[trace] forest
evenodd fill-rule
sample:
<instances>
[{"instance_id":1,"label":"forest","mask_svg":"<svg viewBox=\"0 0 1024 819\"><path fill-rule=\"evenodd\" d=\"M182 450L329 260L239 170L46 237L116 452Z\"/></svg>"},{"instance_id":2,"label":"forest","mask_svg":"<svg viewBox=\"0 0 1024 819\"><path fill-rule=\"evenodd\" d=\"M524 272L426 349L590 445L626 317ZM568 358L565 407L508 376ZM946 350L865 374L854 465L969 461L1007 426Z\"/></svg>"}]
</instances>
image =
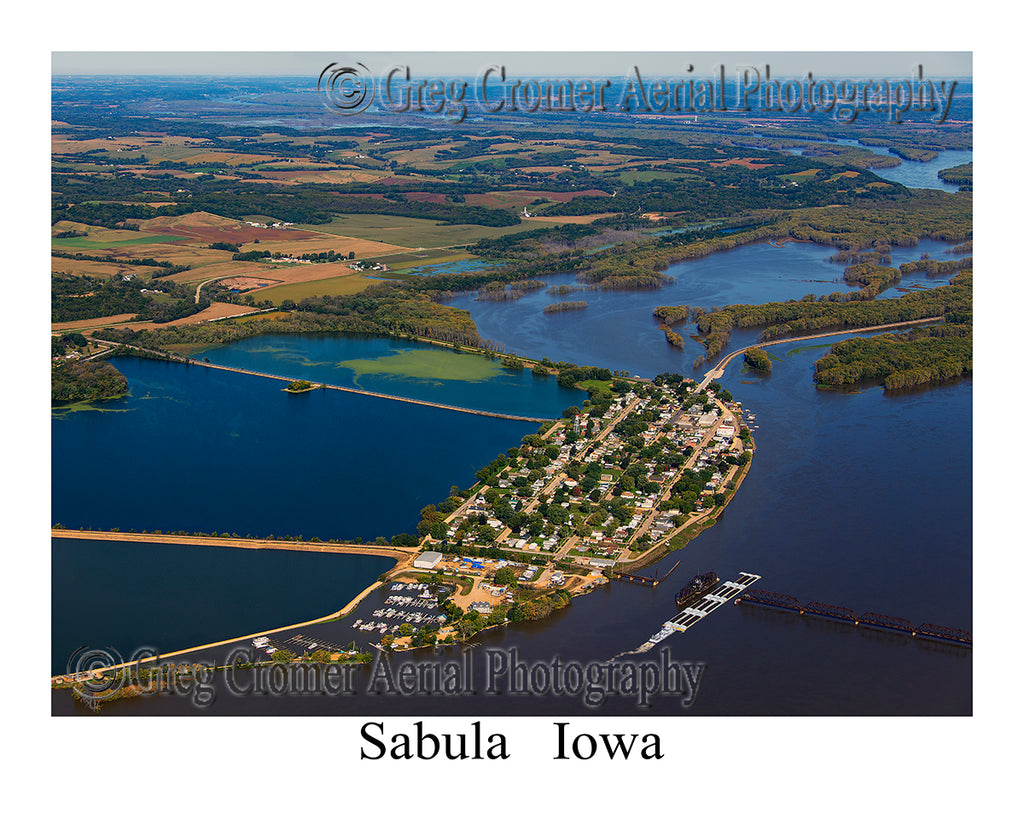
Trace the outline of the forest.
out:
<instances>
[{"instance_id":1,"label":"forest","mask_svg":"<svg viewBox=\"0 0 1024 819\"><path fill-rule=\"evenodd\" d=\"M439 304L399 283L383 282L372 286L360 293L347 296L321 296L304 299L297 304L286 302L284 314L248 322L217 322L135 331L128 328L109 328L95 332L97 338L134 344L145 348L163 350L178 346L209 346L267 333L337 332L370 335L397 335L418 336L470 347L485 348L489 345L480 336L467 311Z\"/></svg>"},{"instance_id":2,"label":"forest","mask_svg":"<svg viewBox=\"0 0 1024 819\"><path fill-rule=\"evenodd\" d=\"M814 381L824 386L846 386L870 379L882 380L887 391L941 382L969 374L972 370L972 326L968 322L916 329L901 334L885 334L869 338L855 338L833 345L829 354L815 362Z\"/></svg>"},{"instance_id":3,"label":"forest","mask_svg":"<svg viewBox=\"0 0 1024 819\"><path fill-rule=\"evenodd\" d=\"M145 288L140 287L141 282L138 278L115 275L105 279L94 276L51 273L51 322L61 323L124 314L135 314L137 319L163 323L195 314L210 305L210 293L204 293L196 303L192 288L167 280L148 282Z\"/></svg>"},{"instance_id":4,"label":"forest","mask_svg":"<svg viewBox=\"0 0 1024 819\"><path fill-rule=\"evenodd\" d=\"M109 363L67 360L54 361L51 367L51 402L57 404L107 399L125 395L128 391L127 379Z\"/></svg>"}]
</instances>

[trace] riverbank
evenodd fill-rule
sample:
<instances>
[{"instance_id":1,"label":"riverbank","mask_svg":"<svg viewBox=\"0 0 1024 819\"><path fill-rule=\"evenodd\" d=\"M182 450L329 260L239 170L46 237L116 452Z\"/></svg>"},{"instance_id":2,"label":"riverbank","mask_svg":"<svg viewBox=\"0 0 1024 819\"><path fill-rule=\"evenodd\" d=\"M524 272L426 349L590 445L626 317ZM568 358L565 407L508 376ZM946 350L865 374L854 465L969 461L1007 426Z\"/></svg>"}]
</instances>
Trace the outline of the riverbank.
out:
<instances>
[{"instance_id":1,"label":"riverbank","mask_svg":"<svg viewBox=\"0 0 1024 819\"><path fill-rule=\"evenodd\" d=\"M298 551L345 554L370 554L395 559L397 564L383 574L388 575L395 571L404 572L410 568L418 549L356 544L327 544L311 542L294 542L233 538L218 538L198 536L185 536L55 529L51 530L51 537L86 540L111 540L142 543L153 543L177 545L222 547L263 550ZM382 586L379 577L338 609L318 617L184 648L161 654L161 658L171 658L282 632L342 618L350 613L369 595ZM96 672L114 671L131 663L120 663L103 668L90 669ZM67 677L66 673L51 677L51 683L59 683Z\"/></svg>"}]
</instances>

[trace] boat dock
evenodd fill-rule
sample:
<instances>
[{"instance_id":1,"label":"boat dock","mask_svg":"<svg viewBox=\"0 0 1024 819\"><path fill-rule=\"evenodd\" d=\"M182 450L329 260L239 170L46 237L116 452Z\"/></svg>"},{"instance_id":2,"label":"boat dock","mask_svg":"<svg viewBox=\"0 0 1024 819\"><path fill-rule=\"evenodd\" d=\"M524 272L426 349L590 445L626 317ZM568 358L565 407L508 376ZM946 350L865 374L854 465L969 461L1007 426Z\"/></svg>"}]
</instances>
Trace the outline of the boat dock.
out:
<instances>
[{"instance_id":1,"label":"boat dock","mask_svg":"<svg viewBox=\"0 0 1024 819\"><path fill-rule=\"evenodd\" d=\"M641 585L656 587L659 583L664 581L674 570L678 566L680 561L677 561L662 578L658 578L656 573L654 577L649 577L625 573L620 573L616 575L616 579Z\"/></svg>"}]
</instances>

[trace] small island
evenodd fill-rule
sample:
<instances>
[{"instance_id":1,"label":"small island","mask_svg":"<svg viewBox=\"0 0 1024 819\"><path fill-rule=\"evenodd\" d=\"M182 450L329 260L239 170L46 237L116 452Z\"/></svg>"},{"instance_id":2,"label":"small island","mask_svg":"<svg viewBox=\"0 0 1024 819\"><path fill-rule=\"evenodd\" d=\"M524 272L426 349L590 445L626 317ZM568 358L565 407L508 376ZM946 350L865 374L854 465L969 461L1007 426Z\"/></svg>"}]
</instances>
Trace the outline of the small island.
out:
<instances>
[{"instance_id":1,"label":"small island","mask_svg":"<svg viewBox=\"0 0 1024 819\"><path fill-rule=\"evenodd\" d=\"M128 393L127 379L114 367L110 363L69 359L60 359L52 363L51 374L51 404L59 404L102 400L122 397Z\"/></svg>"},{"instance_id":2,"label":"small island","mask_svg":"<svg viewBox=\"0 0 1024 819\"><path fill-rule=\"evenodd\" d=\"M549 304L542 311L547 314L567 311L582 310L588 307L587 301L565 301Z\"/></svg>"},{"instance_id":3,"label":"small island","mask_svg":"<svg viewBox=\"0 0 1024 819\"><path fill-rule=\"evenodd\" d=\"M294 380L283 391L291 393L301 393L310 391L317 388L319 386L306 380Z\"/></svg>"},{"instance_id":4,"label":"small island","mask_svg":"<svg viewBox=\"0 0 1024 819\"><path fill-rule=\"evenodd\" d=\"M772 362L767 353L762 349L758 347L754 347L744 351L744 361L749 368L766 373L770 373L772 369Z\"/></svg>"}]
</instances>

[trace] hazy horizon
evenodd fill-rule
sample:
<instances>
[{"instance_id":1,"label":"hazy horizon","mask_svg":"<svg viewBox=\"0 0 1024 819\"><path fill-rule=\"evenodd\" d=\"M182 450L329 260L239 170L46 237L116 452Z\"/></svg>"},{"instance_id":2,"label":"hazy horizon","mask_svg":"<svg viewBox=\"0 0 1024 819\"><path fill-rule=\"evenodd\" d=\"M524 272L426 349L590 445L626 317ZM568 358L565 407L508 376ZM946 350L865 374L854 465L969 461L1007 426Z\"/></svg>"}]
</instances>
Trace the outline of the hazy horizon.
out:
<instances>
[{"instance_id":1,"label":"hazy horizon","mask_svg":"<svg viewBox=\"0 0 1024 819\"><path fill-rule=\"evenodd\" d=\"M525 51L463 52L457 51L271 52L189 51L112 52L51 51L51 76L149 76L176 77L219 76L276 77L306 77L318 73L331 62L349 66L362 61L373 74L384 72L392 65L409 65L416 73L450 76L474 75L492 65L502 65L519 77L614 77L626 75L635 66L651 76L705 76L723 64L728 74L750 65L761 70L770 65L773 76L804 77L810 71L814 76L836 78L886 77L897 79L916 77L920 65L925 78L973 78L973 52L917 52L907 51L819 52L717 51L697 52L633 51L565 52Z\"/></svg>"}]
</instances>

